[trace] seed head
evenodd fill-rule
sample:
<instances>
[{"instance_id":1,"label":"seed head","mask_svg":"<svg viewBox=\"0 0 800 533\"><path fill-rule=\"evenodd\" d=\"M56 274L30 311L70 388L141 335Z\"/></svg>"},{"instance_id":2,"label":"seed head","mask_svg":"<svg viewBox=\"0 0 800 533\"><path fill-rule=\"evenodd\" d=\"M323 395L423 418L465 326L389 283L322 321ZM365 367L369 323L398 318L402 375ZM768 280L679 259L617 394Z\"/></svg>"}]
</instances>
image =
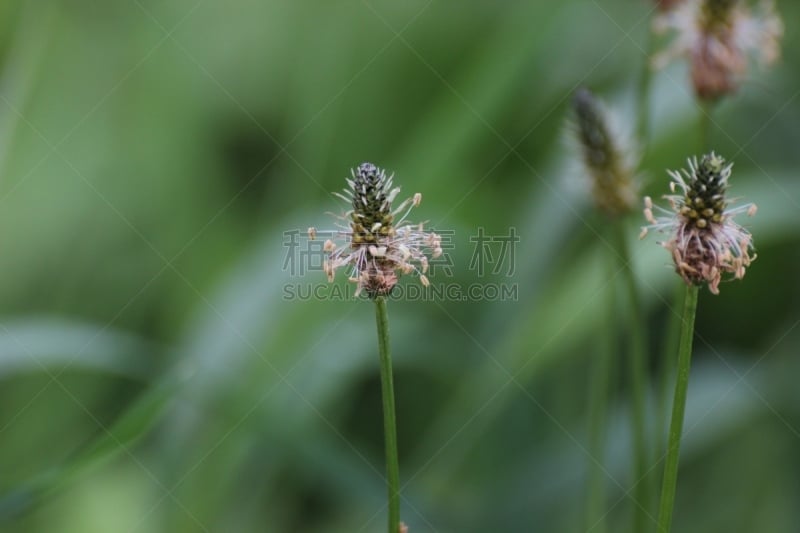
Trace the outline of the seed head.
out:
<instances>
[{"instance_id":1,"label":"seed head","mask_svg":"<svg viewBox=\"0 0 800 533\"><path fill-rule=\"evenodd\" d=\"M442 254L440 235L424 231L423 224L409 224L405 219L412 209L420 204L422 196L418 193L393 208L393 202L400 190L399 186L393 188L393 176L387 176L385 172L371 163L362 163L357 169L351 171L351 178L346 180L348 187L334 194L345 201L352 208L337 218L341 221L333 235L345 241L344 245L339 247L334 240L326 240L323 249L327 254L323 267L329 281L333 281L336 270L342 267L349 268L349 280L357 284L357 294L364 289L370 297L389 295L397 283L400 275L417 273L422 284L426 286L430 283L425 275L429 265L424 249L434 258ZM310 227L309 236L315 236L317 231Z\"/></svg>"},{"instance_id":2,"label":"seed head","mask_svg":"<svg viewBox=\"0 0 800 533\"><path fill-rule=\"evenodd\" d=\"M747 71L747 58L751 55L756 57L759 63L766 65L775 62L780 54L779 43L783 33L782 21L775 11L773 0L761 0L751 8L742 0L686 0L674 9L659 15L654 22L657 33L672 32L676 35L670 47L654 58L654 64L660 68L676 57L683 56L689 59L692 82L696 95L703 100L714 100L736 91Z\"/></svg>"},{"instance_id":3,"label":"seed head","mask_svg":"<svg viewBox=\"0 0 800 533\"><path fill-rule=\"evenodd\" d=\"M575 120L574 133L580 147L585 171L591 179L592 195L597 208L613 217L630 211L635 204L638 193L635 172L636 161L631 148L623 148L625 144L612 126L607 112L600 101L588 89L582 88L575 93L572 103Z\"/></svg>"},{"instance_id":4,"label":"seed head","mask_svg":"<svg viewBox=\"0 0 800 533\"><path fill-rule=\"evenodd\" d=\"M642 229L641 238L651 229L670 234L668 241L659 243L671 253L676 271L687 284L699 285L707 282L711 293L718 294L723 275L739 280L745 276L745 270L756 257L750 233L733 220L734 216L744 212L751 216L755 214L756 208L753 203L729 209L730 202L725 198L732 165L713 153L702 156L699 162L696 158L688 160L689 169L679 172L669 171L671 178L670 189L674 194L663 196L670 204L670 210L654 205L649 197L645 198L644 214L650 225Z\"/></svg>"}]
</instances>

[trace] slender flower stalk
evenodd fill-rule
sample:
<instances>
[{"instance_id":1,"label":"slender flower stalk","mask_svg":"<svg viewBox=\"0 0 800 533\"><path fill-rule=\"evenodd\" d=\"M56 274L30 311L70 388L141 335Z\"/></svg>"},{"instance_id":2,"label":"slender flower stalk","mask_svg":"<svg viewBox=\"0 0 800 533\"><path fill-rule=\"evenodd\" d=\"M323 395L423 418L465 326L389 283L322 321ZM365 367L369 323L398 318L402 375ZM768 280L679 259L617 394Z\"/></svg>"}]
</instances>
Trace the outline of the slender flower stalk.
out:
<instances>
[{"instance_id":1,"label":"slender flower stalk","mask_svg":"<svg viewBox=\"0 0 800 533\"><path fill-rule=\"evenodd\" d=\"M631 258L628 245L626 228L621 224L616 224L618 245L621 255L623 277L628 313L626 320L630 325L628 332L630 354L628 360L631 380L634 464L634 478L637 482L634 493L638 504L634 512L633 532L646 532L650 519L648 515L652 507L655 490L653 477L648 475L651 457L646 420L647 420L647 390L649 383L646 365L648 352L647 347L646 324L638 292L638 286L630 262Z\"/></svg>"},{"instance_id":2,"label":"slender flower stalk","mask_svg":"<svg viewBox=\"0 0 800 533\"><path fill-rule=\"evenodd\" d=\"M652 68L648 59L642 68L637 89L637 134L644 149L646 149L649 143L650 127L650 97L652 81ZM646 57L648 58L652 55L654 38L649 28L646 35Z\"/></svg>"},{"instance_id":3,"label":"slender flower stalk","mask_svg":"<svg viewBox=\"0 0 800 533\"><path fill-rule=\"evenodd\" d=\"M699 128L698 128L700 140L699 144L702 152L708 152L711 148L711 135L714 122L713 118L714 102L700 101L698 106L700 111L699 118Z\"/></svg>"},{"instance_id":4,"label":"slender flower stalk","mask_svg":"<svg viewBox=\"0 0 800 533\"><path fill-rule=\"evenodd\" d=\"M573 106L576 123L575 132L582 153L585 172L591 179L592 197L598 210L609 218L609 244L615 270L624 272L626 301L629 314L626 323L630 329L624 336L630 339L628 358L632 398L632 418L634 458L633 477L637 480L647 476L648 450L646 434L646 402L647 376L645 364L647 357L644 319L640 311L638 291L630 264L631 260L625 235L623 216L631 211L633 198L638 194L638 180L636 174L638 158L634 149L622 139L604 107L588 90L582 89L574 97ZM634 498L638 504L634 511L633 530L639 532L644 531L651 506L651 487L648 479L636 485ZM593 447L590 451L595 458L602 457L604 449L602 436L595 435L595 428L605 426L606 409L602 403L591 408L590 432ZM593 480L587 500L587 519L592 522L597 502L604 499L604 485ZM607 376L598 371L593 377L596 382L590 387L595 391L604 387L608 396ZM590 479L595 480L601 465L594 460ZM608 313L610 317L619 316L612 297ZM605 528L601 520L592 527ZM593 393L593 401L601 401L597 393ZM612 341L614 349L620 344ZM616 329L616 324L611 324L611 330Z\"/></svg>"},{"instance_id":5,"label":"slender flower stalk","mask_svg":"<svg viewBox=\"0 0 800 533\"><path fill-rule=\"evenodd\" d=\"M667 455L662 483L662 489L657 522L658 526L658 533L669 533L671 528L677 482L678 464L690 370L693 336L698 294L698 287L693 285L686 285L686 293L682 317L682 323L678 355L678 370L675 388L670 426L668 436Z\"/></svg>"},{"instance_id":6,"label":"slender flower stalk","mask_svg":"<svg viewBox=\"0 0 800 533\"><path fill-rule=\"evenodd\" d=\"M606 487L606 475L599 463L605 455L606 447L606 430L608 415L609 394L612 389L611 379L613 362L618 349L618 340L615 334L616 324L616 289L613 285L608 288L608 310L598 333L600 340L599 350L594 358L589 387L589 403L588 407L589 419L589 448L593 461L588 475L585 526L587 531L591 530L596 533L604 533L608 530L605 523ZM608 257L608 278L613 279L619 267L617 257Z\"/></svg>"},{"instance_id":7,"label":"slender flower stalk","mask_svg":"<svg viewBox=\"0 0 800 533\"><path fill-rule=\"evenodd\" d=\"M669 425L669 391L674 373L673 356L678 350L679 340L682 324L682 315L675 309L682 309L685 295L684 283L676 282L671 297L667 322L659 356L658 374L659 378L656 404L657 408L658 432L657 438L661 444L665 443ZM656 455L661 458L665 451L662 446L657 450Z\"/></svg>"},{"instance_id":8,"label":"slender flower stalk","mask_svg":"<svg viewBox=\"0 0 800 533\"><path fill-rule=\"evenodd\" d=\"M407 533L407 528L400 520L400 486L395 404L388 322L387 300L402 274L416 275L424 286L430 284L426 275L429 267L428 253L433 259L442 253L440 235L424 230L423 224L411 224L405 220L411 210L421 203L421 195L417 193L393 207L393 202L400 191L399 187L393 187L393 178L371 163L364 163L351 173L352 179L347 179L348 187L341 193L333 193L348 204L350 209L336 218L340 221L336 230L325 232L332 237L325 241L323 248L327 255L323 267L329 281L333 282L337 269L344 268L349 272L349 280L357 285L356 295L365 292L374 303L375 307L380 363L388 496L388 533ZM307 231L312 241L320 232L312 227ZM344 240L344 244L337 244L336 240Z\"/></svg>"},{"instance_id":9,"label":"slender flower stalk","mask_svg":"<svg viewBox=\"0 0 800 533\"><path fill-rule=\"evenodd\" d=\"M645 216L650 225L643 228L642 237L651 229L667 233L670 238L660 244L670 252L677 272L687 285L683 309L678 355L678 369L668 439L667 452L658 517L658 533L670 533L676 491L679 454L689 377L694 326L699 286L706 285L713 294L718 294L720 282L725 278L742 279L746 269L755 258L751 235L733 220L736 215L745 212L752 216L756 210L753 203L730 209L726 194L732 165L713 153L689 160L689 169L681 172L670 172L672 194L663 197L670 203L670 210L654 206L650 197L645 198ZM658 218L654 215L654 208L661 214Z\"/></svg>"},{"instance_id":10,"label":"slender flower stalk","mask_svg":"<svg viewBox=\"0 0 800 533\"><path fill-rule=\"evenodd\" d=\"M380 361L380 366L384 423L385 447L388 497L388 533L397 533L400 529L399 482L399 465L396 424L395 404L389 336L388 316L386 300L384 296L378 296L374 299L375 305Z\"/></svg>"},{"instance_id":11,"label":"slender flower stalk","mask_svg":"<svg viewBox=\"0 0 800 533\"><path fill-rule=\"evenodd\" d=\"M655 51L654 24L649 24L646 30L645 39L645 60L639 77L636 98L636 132L643 151L647 150L650 140L650 100L653 77L653 67L651 59ZM675 7L681 0L655 0L656 8L661 14Z\"/></svg>"}]
</instances>

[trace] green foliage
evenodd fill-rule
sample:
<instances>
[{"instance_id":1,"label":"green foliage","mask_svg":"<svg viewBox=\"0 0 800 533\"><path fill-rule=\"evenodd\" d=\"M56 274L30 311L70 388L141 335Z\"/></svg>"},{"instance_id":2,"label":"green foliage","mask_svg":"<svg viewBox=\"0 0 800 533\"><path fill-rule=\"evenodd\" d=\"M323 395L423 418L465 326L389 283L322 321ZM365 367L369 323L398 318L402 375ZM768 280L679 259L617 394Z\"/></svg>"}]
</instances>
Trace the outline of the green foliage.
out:
<instances>
[{"instance_id":1,"label":"green foliage","mask_svg":"<svg viewBox=\"0 0 800 533\"><path fill-rule=\"evenodd\" d=\"M363 532L383 530L385 497L380 389L372 305L326 298L287 298L287 287L318 285L323 296L332 290L320 268L301 275L286 270L286 231L331 227L329 212L347 209L329 194L342 188L349 169L367 159L395 174L404 196L420 191L425 199L415 213L437 231L453 229L452 278L437 268L430 281L466 286L476 282L517 284L518 300L391 301L403 518L412 531L580 531L587 470L587 384L611 290L605 267L605 219L595 215L561 133L572 90L586 84L623 111L633 105L650 2L470 2L177 1L0 2L0 528L5 532L212 531ZM712 148L735 162L730 194L759 204L759 214L748 223L760 255L744 281L730 284L718 297L701 293L674 528L684 533L793 532L798 522L798 406L796 390L799 295L792 280L800 264L800 197L795 154L797 35L787 26L785 60L769 73L752 72L741 92L715 109ZM662 194L667 168L679 168L696 150L696 111L684 65L655 75L651 142L644 163L648 195ZM643 219L626 220L635 272L651 328L654 373L676 278L659 246L634 240ZM630 522L629 383L618 379L611 405L607 453L609 531L619 531ZM469 267L479 226L493 236L518 231L515 269L481 277ZM798 20L800 7L782 2L784 21Z\"/></svg>"}]
</instances>

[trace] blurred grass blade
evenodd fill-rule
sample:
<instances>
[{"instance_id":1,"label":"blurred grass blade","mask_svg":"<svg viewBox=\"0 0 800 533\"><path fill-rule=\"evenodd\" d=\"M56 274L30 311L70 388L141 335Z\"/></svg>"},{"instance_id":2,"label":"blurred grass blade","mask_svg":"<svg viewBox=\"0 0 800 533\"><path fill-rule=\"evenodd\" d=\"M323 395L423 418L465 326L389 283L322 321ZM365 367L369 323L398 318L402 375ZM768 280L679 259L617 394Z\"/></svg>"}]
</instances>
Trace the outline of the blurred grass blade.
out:
<instances>
[{"instance_id":1,"label":"blurred grass blade","mask_svg":"<svg viewBox=\"0 0 800 533\"><path fill-rule=\"evenodd\" d=\"M67 367L117 375L142 380L152 375L151 356L154 346L131 334L107 329L94 325L55 318L42 317L0 325L0 379L6 379L16 374L46 372Z\"/></svg>"},{"instance_id":2,"label":"blurred grass blade","mask_svg":"<svg viewBox=\"0 0 800 533\"><path fill-rule=\"evenodd\" d=\"M150 429L158 419L179 384L179 380L173 378L147 391L109 428L101 433L95 441L63 464L0 496L0 523L6 523L16 519L50 497L74 483L82 476L123 453L130 453L130 447Z\"/></svg>"},{"instance_id":3,"label":"blurred grass blade","mask_svg":"<svg viewBox=\"0 0 800 533\"><path fill-rule=\"evenodd\" d=\"M48 1L38 4L25 3L20 16L21 22L15 29L11 48L4 60L0 74L0 105L3 110L0 114L0 178L4 175L8 158L12 148L14 133L23 119L20 115L24 113L27 101L33 93L32 88L35 83L49 40L56 10L55 2Z\"/></svg>"}]
</instances>

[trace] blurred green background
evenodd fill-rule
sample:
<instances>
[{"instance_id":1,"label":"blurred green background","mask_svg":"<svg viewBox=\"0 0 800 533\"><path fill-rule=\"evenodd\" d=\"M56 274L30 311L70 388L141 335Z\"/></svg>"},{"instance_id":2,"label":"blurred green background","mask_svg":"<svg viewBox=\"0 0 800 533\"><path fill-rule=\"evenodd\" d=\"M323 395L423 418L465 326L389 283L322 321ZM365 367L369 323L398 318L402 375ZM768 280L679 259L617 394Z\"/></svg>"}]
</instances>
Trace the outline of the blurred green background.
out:
<instances>
[{"instance_id":1,"label":"blurred green background","mask_svg":"<svg viewBox=\"0 0 800 533\"><path fill-rule=\"evenodd\" d=\"M441 283L502 283L519 288L517 301L397 301L390 304L399 423L403 518L413 532L585 532L588 383L614 284L607 281L607 221L594 214L564 132L570 96L579 84L593 88L631 123L651 3L617 0L548 2L177 0L45 1L0 3L0 529L5 532L371 532L385 529L382 424L373 311L369 302L286 298L285 284L324 285L323 272L288 272L285 231L332 226L327 212L343 210L334 197L350 168L367 159L394 172L406 195L420 190L425 200L412 216L454 233L453 276L431 277ZM795 532L800 521L800 399L797 390L800 301L800 182L798 34L788 23L782 62L769 72L751 71L738 94L716 108L713 147L735 161L732 193L759 204L758 216L747 221L760 253L745 281L724 285L718 298L702 292L674 530L684 533ZM666 172L699 150L698 115L680 62L654 78L652 144L643 165L649 195L666 193ZM652 377L657 382L660 349L677 279L655 237L636 241L640 217L629 222L634 266L651 327ZM627 382L621 362L615 380L606 456L598 458L607 470L609 531L624 531L631 513ZM518 232L514 271L478 278L469 266L478 226L495 236ZM780 2L784 21L798 21L800 5ZM652 391L654 429L659 394Z\"/></svg>"}]
</instances>

